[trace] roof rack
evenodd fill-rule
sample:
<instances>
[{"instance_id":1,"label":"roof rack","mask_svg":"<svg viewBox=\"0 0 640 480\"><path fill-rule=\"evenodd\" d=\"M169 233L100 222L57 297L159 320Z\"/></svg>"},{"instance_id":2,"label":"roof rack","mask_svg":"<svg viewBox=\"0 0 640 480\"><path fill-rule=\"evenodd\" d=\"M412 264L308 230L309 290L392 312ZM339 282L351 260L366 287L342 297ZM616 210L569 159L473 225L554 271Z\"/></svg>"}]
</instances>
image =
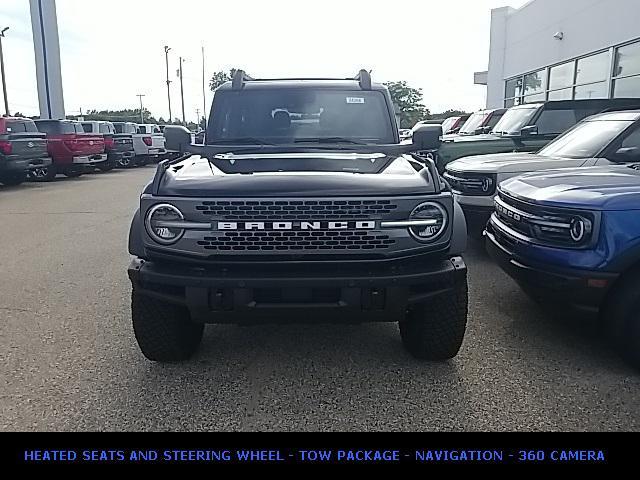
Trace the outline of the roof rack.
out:
<instances>
[{"instance_id":1,"label":"roof rack","mask_svg":"<svg viewBox=\"0 0 640 480\"><path fill-rule=\"evenodd\" d=\"M358 81L361 88L361 89L366 90L371 90L372 83L371 78L370 72L364 69L361 69L358 74L354 79Z\"/></svg>"},{"instance_id":2,"label":"roof rack","mask_svg":"<svg viewBox=\"0 0 640 480\"><path fill-rule=\"evenodd\" d=\"M246 74L244 70L235 70L232 80L232 90L241 90L246 82L251 81L267 81L290 80L357 80L362 90L371 90L372 86L372 82L370 72L362 68L355 77L347 78L332 78L326 77L306 78L302 77L298 78L253 78Z\"/></svg>"},{"instance_id":3,"label":"roof rack","mask_svg":"<svg viewBox=\"0 0 640 480\"><path fill-rule=\"evenodd\" d=\"M232 90L241 90L246 82L254 79L246 74L244 70L239 69L235 71L232 80Z\"/></svg>"}]
</instances>

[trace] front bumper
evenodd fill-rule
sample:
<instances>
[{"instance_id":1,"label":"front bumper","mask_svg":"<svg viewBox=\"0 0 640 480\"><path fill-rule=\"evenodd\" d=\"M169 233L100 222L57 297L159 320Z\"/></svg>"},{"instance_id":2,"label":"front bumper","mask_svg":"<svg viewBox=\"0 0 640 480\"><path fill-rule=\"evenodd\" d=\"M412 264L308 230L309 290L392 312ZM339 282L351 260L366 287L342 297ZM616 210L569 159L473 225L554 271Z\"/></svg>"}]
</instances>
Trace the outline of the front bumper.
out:
<instances>
[{"instance_id":1,"label":"front bumper","mask_svg":"<svg viewBox=\"0 0 640 480\"><path fill-rule=\"evenodd\" d=\"M614 273L591 271L566 268L532 262L525 257L515 254L510 247L520 241L493 227L490 221L485 232L487 252L502 269L521 285L524 290L551 301L568 306L576 312L596 314L599 310L611 287L619 275Z\"/></svg>"},{"instance_id":2,"label":"front bumper","mask_svg":"<svg viewBox=\"0 0 640 480\"><path fill-rule=\"evenodd\" d=\"M466 266L460 256L425 262L416 262L408 268L378 267L365 263L353 267L336 263L330 268L326 265L292 265L274 264L270 266L236 263L229 266L204 267L146 261L136 258L130 264L128 272L133 288L137 293L188 307L193 318L203 322L216 323L299 322L358 322L397 321L403 318L409 305L428 301L435 296L448 294L458 282L466 278Z\"/></svg>"},{"instance_id":3,"label":"front bumper","mask_svg":"<svg viewBox=\"0 0 640 480\"><path fill-rule=\"evenodd\" d=\"M72 162L76 165L91 165L107 161L107 154L93 154L95 155L78 156L74 156Z\"/></svg>"},{"instance_id":4,"label":"front bumper","mask_svg":"<svg viewBox=\"0 0 640 480\"><path fill-rule=\"evenodd\" d=\"M32 170L36 168L46 167L52 164L52 160L50 157L32 158L12 158L10 157L4 161L0 162L0 171L11 172L16 172Z\"/></svg>"}]
</instances>

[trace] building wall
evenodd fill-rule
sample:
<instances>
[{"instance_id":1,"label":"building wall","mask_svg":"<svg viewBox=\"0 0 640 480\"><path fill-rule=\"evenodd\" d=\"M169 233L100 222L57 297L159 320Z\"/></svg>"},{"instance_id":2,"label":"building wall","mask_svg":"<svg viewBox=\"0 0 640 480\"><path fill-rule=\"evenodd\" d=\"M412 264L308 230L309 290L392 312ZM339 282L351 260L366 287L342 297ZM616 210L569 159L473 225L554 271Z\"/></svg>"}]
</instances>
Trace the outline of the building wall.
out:
<instances>
[{"instance_id":1,"label":"building wall","mask_svg":"<svg viewBox=\"0 0 640 480\"><path fill-rule=\"evenodd\" d=\"M640 0L533 0L519 9L505 7L492 10L491 25L489 65L487 84L487 106L493 108L503 106L505 83L506 79L543 68L636 39L640 37ZM559 40L553 36L558 32L563 32L563 39Z\"/></svg>"}]
</instances>

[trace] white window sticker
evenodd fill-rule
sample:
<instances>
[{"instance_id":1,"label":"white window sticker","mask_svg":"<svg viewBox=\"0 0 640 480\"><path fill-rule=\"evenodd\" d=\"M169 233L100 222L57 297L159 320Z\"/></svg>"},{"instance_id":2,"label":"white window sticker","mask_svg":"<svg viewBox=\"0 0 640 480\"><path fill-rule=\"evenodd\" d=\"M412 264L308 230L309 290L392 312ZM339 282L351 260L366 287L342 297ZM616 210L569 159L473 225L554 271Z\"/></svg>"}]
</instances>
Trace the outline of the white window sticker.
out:
<instances>
[{"instance_id":1,"label":"white window sticker","mask_svg":"<svg viewBox=\"0 0 640 480\"><path fill-rule=\"evenodd\" d=\"M363 104L365 103L365 99L362 97L346 97L346 103L351 104Z\"/></svg>"}]
</instances>

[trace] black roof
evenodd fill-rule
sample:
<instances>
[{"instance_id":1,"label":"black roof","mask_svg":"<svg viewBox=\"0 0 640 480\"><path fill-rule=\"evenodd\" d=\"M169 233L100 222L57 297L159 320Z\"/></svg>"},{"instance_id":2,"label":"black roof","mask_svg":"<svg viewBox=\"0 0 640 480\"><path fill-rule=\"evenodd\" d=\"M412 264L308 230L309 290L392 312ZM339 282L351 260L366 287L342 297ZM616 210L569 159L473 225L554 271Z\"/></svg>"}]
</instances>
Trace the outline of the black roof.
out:
<instances>
[{"instance_id":1,"label":"black roof","mask_svg":"<svg viewBox=\"0 0 640 480\"><path fill-rule=\"evenodd\" d=\"M251 90L256 89L272 89L295 88L313 88L362 91L357 81L353 80L325 79L316 78L308 79L294 79L284 78L282 79L259 79L253 80L244 84L243 89ZM232 90L232 82L230 81L221 85L217 90ZM383 85L378 83L372 83L371 90L384 90L387 88Z\"/></svg>"},{"instance_id":2,"label":"black roof","mask_svg":"<svg viewBox=\"0 0 640 480\"><path fill-rule=\"evenodd\" d=\"M361 91L365 90L386 90L385 86L381 84L372 82L370 74L367 70L361 69L355 77L349 78L253 78L249 76L242 70L237 70L232 80L224 83L217 89L224 90L261 89L303 88L326 89L351 90Z\"/></svg>"}]
</instances>

